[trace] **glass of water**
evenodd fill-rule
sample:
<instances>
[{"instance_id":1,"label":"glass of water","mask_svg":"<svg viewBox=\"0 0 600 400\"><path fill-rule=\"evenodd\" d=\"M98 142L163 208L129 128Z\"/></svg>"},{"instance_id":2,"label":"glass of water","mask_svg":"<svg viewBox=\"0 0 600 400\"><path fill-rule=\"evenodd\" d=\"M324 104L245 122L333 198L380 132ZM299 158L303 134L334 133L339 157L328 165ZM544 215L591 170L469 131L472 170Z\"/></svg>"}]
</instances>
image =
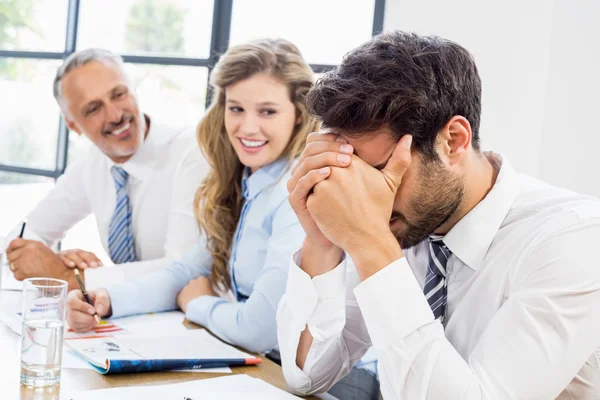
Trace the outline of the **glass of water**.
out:
<instances>
[{"instance_id":1,"label":"glass of water","mask_svg":"<svg viewBox=\"0 0 600 400\"><path fill-rule=\"evenodd\" d=\"M65 318L67 289L68 285L66 281L46 278L32 278L24 280L23 291L23 302L21 348L21 382L29 386L44 387L58 384L60 380Z\"/></svg>"}]
</instances>

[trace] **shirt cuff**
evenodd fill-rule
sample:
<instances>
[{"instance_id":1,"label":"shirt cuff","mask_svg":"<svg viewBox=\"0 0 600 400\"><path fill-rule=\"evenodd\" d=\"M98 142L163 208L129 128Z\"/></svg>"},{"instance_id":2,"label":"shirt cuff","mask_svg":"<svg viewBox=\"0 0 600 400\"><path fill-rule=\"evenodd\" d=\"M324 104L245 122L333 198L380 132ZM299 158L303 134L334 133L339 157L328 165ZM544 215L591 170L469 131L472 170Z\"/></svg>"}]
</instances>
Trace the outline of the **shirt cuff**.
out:
<instances>
[{"instance_id":1,"label":"shirt cuff","mask_svg":"<svg viewBox=\"0 0 600 400\"><path fill-rule=\"evenodd\" d=\"M324 274L315 277L311 279L309 275L299 267L302 251L298 251L293 257L290 265L286 291L287 304L293 316L294 329L302 332L307 324L313 337L318 341L323 341L335 336L342 330L345 323L345 289L346 267L346 256L336 268Z\"/></svg>"},{"instance_id":2,"label":"shirt cuff","mask_svg":"<svg viewBox=\"0 0 600 400\"><path fill-rule=\"evenodd\" d=\"M85 283L87 290L93 290L106 287L110 285L115 285L123 283L125 280L125 275L123 269L117 266L104 266L96 268L87 268L84 273Z\"/></svg>"},{"instance_id":3,"label":"shirt cuff","mask_svg":"<svg viewBox=\"0 0 600 400\"><path fill-rule=\"evenodd\" d=\"M421 327L434 321L434 316L426 300L422 290L405 258L400 258L364 281L354 288L354 293L365 321L370 336L375 347L380 349L389 347L391 343L406 336Z\"/></svg>"},{"instance_id":4,"label":"shirt cuff","mask_svg":"<svg viewBox=\"0 0 600 400\"><path fill-rule=\"evenodd\" d=\"M226 301L218 297L211 296L205 295L196 298L190 301L187 306L186 318L191 321L208 329L208 318L213 308L219 303Z\"/></svg>"},{"instance_id":5,"label":"shirt cuff","mask_svg":"<svg viewBox=\"0 0 600 400\"><path fill-rule=\"evenodd\" d=\"M112 312L111 318L116 318L135 314L140 312L140 297L138 294L137 286L131 282L127 283L108 286L106 288L109 295L111 304Z\"/></svg>"}]
</instances>

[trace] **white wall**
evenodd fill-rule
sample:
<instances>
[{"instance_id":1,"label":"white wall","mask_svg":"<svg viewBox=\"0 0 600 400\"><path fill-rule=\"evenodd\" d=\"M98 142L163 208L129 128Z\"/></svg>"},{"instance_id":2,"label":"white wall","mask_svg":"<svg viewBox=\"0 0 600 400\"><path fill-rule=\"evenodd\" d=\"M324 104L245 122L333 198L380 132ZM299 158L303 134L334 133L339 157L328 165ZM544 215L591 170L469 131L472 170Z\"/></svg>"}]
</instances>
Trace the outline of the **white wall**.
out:
<instances>
[{"instance_id":1,"label":"white wall","mask_svg":"<svg viewBox=\"0 0 600 400\"><path fill-rule=\"evenodd\" d=\"M600 111L600 82L598 76L600 64L600 25L593 22L600 20L600 2L596 0L573 1L569 0L548 0L485 2L478 0L428 1L386 0L385 30L401 29L426 34L434 34L456 41L471 51L476 60L483 83L483 109L481 131L482 148L499 151L506 155L517 170L544 179L548 182L600 197L600 185L591 164L600 133L593 123L593 109Z\"/></svg>"},{"instance_id":2,"label":"white wall","mask_svg":"<svg viewBox=\"0 0 600 400\"><path fill-rule=\"evenodd\" d=\"M540 151L539 177L544 180L580 192L600 197L600 169L599 165L600 135L600 0L554 0L554 6L545 109L542 129L543 133Z\"/></svg>"}]
</instances>

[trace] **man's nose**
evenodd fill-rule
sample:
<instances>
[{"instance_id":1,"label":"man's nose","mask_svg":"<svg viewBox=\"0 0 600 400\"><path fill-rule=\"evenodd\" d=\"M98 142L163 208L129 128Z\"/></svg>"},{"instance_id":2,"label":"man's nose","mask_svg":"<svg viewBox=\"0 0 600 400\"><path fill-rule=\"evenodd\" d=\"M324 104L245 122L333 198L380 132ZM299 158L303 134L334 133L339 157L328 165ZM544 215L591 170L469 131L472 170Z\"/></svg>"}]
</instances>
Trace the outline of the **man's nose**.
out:
<instances>
[{"instance_id":1,"label":"man's nose","mask_svg":"<svg viewBox=\"0 0 600 400\"><path fill-rule=\"evenodd\" d=\"M116 124L120 122L124 114L122 110L111 103L109 103L106 108L107 118L110 123Z\"/></svg>"}]
</instances>

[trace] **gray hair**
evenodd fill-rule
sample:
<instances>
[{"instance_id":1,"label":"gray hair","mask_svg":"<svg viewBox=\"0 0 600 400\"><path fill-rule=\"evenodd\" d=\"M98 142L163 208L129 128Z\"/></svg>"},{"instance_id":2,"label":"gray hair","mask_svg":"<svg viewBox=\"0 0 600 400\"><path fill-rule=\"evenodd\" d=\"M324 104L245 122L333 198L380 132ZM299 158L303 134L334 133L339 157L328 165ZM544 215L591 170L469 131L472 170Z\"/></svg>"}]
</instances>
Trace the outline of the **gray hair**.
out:
<instances>
[{"instance_id":1,"label":"gray hair","mask_svg":"<svg viewBox=\"0 0 600 400\"><path fill-rule=\"evenodd\" d=\"M62 79L67 73L75 69L92 62L110 63L115 65L121 69L124 73L124 66L122 57L104 49L96 48L90 48L71 54L58 69L53 84L53 94L63 112L67 113L67 108L64 102L64 99L62 91Z\"/></svg>"}]
</instances>

